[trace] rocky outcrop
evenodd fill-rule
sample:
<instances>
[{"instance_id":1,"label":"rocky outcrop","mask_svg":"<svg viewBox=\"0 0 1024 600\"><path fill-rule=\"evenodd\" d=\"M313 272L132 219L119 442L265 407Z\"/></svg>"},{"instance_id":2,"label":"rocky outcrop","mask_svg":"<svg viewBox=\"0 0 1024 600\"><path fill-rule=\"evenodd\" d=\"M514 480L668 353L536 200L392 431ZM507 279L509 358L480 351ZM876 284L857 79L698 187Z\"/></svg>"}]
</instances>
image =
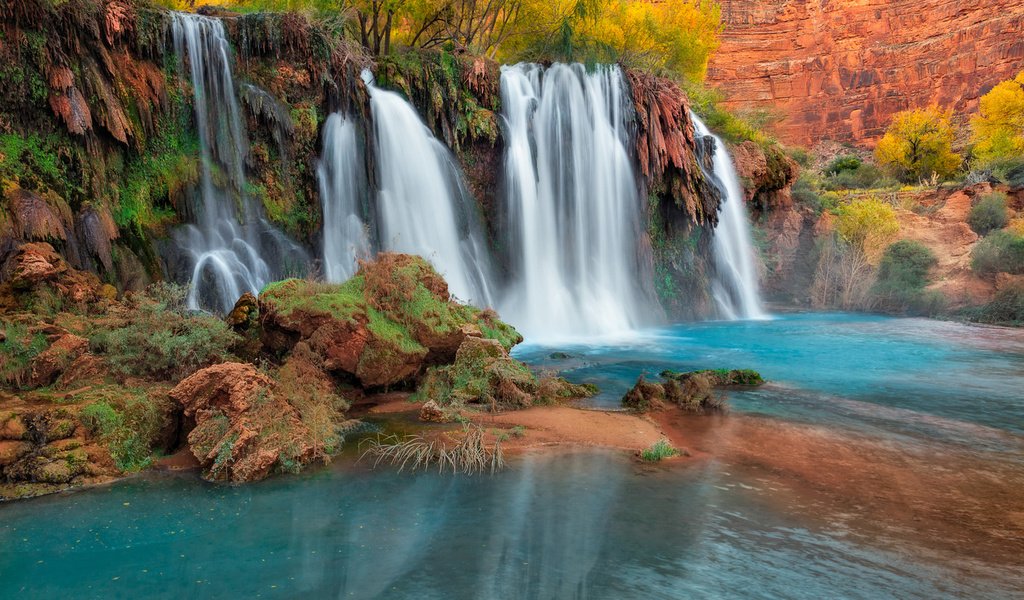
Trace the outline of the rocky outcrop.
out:
<instances>
[{"instance_id":1,"label":"rocky outcrop","mask_svg":"<svg viewBox=\"0 0 1024 600\"><path fill-rule=\"evenodd\" d=\"M108 450L83 424L79 416L80 408L75 406L54 406L27 404L20 399L0 393L0 500L30 497L54 492L84 484L107 481L121 474Z\"/></svg>"},{"instance_id":2,"label":"rocky outcrop","mask_svg":"<svg viewBox=\"0 0 1024 600\"><path fill-rule=\"evenodd\" d=\"M703 173L710 165L701 162L710 157L709 149L703 146L704 140L697 141L688 98L677 84L668 79L633 70L627 70L626 74L630 87L637 124L635 143L636 158L640 174L648 190L673 201L676 207L682 210L690 222L697 225L716 225L720 192Z\"/></svg>"},{"instance_id":3,"label":"rocky outcrop","mask_svg":"<svg viewBox=\"0 0 1024 600\"><path fill-rule=\"evenodd\" d=\"M978 98L998 82L1016 75L1024 59L1024 5L1016 0L859 0L836 2L817 0L721 0L724 27L719 50L713 55L708 73L708 82L726 92L728 107L735 109L763 109L781 114L783 120L775 126L779 137L789 143L810 146L823 139L869 144L882 134L893 114L906 109L936 104L966 113L976 109Z\"/></svg>"},{"instance_id":4,"label":"rocky outcrop","mask_svg":"<svg viewBox=\"0 0 1024 600\"><path fill-rule=\"evenodd\" d=\"M325 370L355 379L363 388L413 384L428 366L451 362L467 336L495 338L506 350L523 339L514 329L498 320L494 313L459 304L452 300L446 283L423 258L408 255L381 254L376 260L362 264L356 276L342 284L326 284L294 279L272 284L265 289L259 299L264 344L273 351L285 353L302 341L321 359Z\"/></svg>"},{"instance_id":5,"label":"rocky outcrop","mask_svg":"<svg viewBox=\"0 0 1024 600\"><path fill-rule=\"evenodd\" d=\"M274 380L250 364L238 363L224 363L200 370L182 381L170 391L169 396L183 407L185 418L194 419L195 426L188 435L189 448L202 467L204 476L209 479L242 482L263 479L274 470L294 470L324 455L316 448L314 436L302 419L297 409L285 401L285 393Z\"/></svg>"},{"instance_id":6,"label":"rocky outcrop","mask_svg":"<svg viewBox=\"0 0 1024 600\"><path fill-rule=\"evenodd\" d=\"M38 294L48 294L55 295L65 302L82 307L112 299L117 293L110 285L101 284L96 275L71 268L50 244L41 242L23 244L13 251L0 268L0 308L14 308L29 301Z\"/></svg>"},{"instance_id":7,"label":"rocky outcrop","mask_svg":"<svg viewBox=\"0 0 1024 600\"><path fill-rule=\"evenodd\" d=\"M526 365L510 357L506 348L496 340L470 336L463 340L452 364L430 369L417 391L417 396L428 400L441 410L443 406L456 408L468 405L479 405L493 411L524 408L538 404L550 404L558 401L592 396L597 390L592 386L572 384L562 379L553 377L537 378ZM421 414L421 419L428 420L437 412L432 410Z\"/></svg>"},{"instance_id":8,"label":"rocky outcrop","mask_svg":"<svg viewBox=\"0 0 1024 600\"><path fill-rule=\"evenodd\" d=\"M648 382L642 374L634 387L624 395L621 402L622 406L636 412L644 412L674 407L690 413L701 414L719 413L727 411L728 407L724 399L714 393L715 388L740 386L745 387L760 386L766 382L758 372L749 369L731 370L720 369L683 372L663 371L660 375L664 379L663 383Z\"/></svg>"}]
</instances>

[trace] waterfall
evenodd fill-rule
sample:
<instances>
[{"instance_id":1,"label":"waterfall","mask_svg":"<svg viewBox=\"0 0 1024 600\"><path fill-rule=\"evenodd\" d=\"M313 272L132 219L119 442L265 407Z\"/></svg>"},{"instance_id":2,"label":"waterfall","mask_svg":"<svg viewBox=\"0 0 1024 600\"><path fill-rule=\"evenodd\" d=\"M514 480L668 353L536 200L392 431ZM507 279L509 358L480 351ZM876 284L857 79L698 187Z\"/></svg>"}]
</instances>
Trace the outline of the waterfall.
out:
<instances>
[{"instance_id":1,"label":"waterfall","mask_svg":"<svg viewBox=\"0 0 1024 600\"><path fill-rule=\"evenodd\" d=\"M642 204L627 148L627 86L619 67L604 66L589 74L582 65L556 64L546 68L532 63L501 67L501 90L506 132L505 189L511 279L502 303L502 315L532 338L603 334L633 329L650 313L640 292L637 252Z\"/></svg>"},{"instance_id":2,"label":"waterfall","mask_svg":"<svg viewBox=\"0 0 1024 600\"><path fill-rule=\"evenodd\" d=\"M268 263L268 256L297 265L305 262L304 251L267 223L245 194L244 158L248 145L242 122L232 74L230 46L222 23L219 19L184 13L172 13L171 32L180 72L185 72L185 57L188 57L188 77L191 82L196 124L200 145L201 178L199 192L202 200L197 209L197 223L184 226L176 234L177 243L190 257L191 267L188 306L193 309L208 308L228 312L243 291L256 293L282 270ZM226 186L214 183L226 179ZM234 195L242 197L237 203Z\"/></svg>"},{"instance_id":3,"label":"waterfall","mask_svg":"<svg viewBox=\"0 0 1024 600\"><path fill-rule=\"evenodd\" d=\"M359 215L360 201L366 188L364 166L357 139L357 130L354 122L338 114L331 114L323 127L323 152L317 171L323 214L323 242L324 276L328 282L343 282L355 274L356 260L369 254L369 244L363 223Z\"/></svg>"},{"instance_id":4,"label":"waterfall","mask_svg":"<svg viewBox=\"0 0 1024 600\"><path fill-rule=\"evenodd\" d=\"M363 73L369 91L375 143L378 183L377 206L378 234L382 249L424 256L445 277L453 294L460 299L481 306L487 306L492 302L489 287L489 261L480 226L478 210L459 174L459 169L447 147L433 136L411 105L400 94L376 88L368 71Z\"/></svg>"},{"instance_id":5,"label":"waterfall","mask_svg":"<svg viewBox=\"0 0 1024 600\"><path fill-rule=\"evenodd\" d=\"M713 137L715 144L715 153L713 159L714 174L723 192L723 198L719 214L719 222L713 237L713 250L715 258L716 276L712 284L712 293L722 317L732 320L741 319L763 319L767 317L761 303L749 222L745 206L743 191L728 150L722 140L713 134L697 116L691 113L697 135Z\"/></svg>"}]
</instances>

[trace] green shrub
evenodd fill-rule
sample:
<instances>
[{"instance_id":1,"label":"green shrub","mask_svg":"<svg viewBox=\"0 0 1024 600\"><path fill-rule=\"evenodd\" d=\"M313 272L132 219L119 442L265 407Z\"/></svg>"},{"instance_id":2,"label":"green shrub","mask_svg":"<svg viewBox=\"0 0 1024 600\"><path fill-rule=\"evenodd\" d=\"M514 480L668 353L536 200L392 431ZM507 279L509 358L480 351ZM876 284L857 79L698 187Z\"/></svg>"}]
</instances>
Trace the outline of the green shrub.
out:
<instances>
[{"instance_id":1,"label":"green shrub","mask_svg":"<svg viewBox=\"0 0 1024 600\"><path fill-rule=\"evenodd\" d=\"M968 223L975 232L983 236L992 231L1006 227L1009 221L1007 206L1007 198L1005 194L998 192L994 192L981 197L976 204L972 207L968 216Z\"/></svg>"},{"instance_id":2,"label":"green shrub","mask_svg":"<svg viewBox=\"0 0 1024 600\"><path fill-rule=\"evenodd\" d=\"M988 304L972 311L968 314L968 318L983 323L1018 326L1024 324L1024 285L1017 284L1008 286L997 292L992 301Z\"/></svg>"},{"instance_id":3,"label":"green shrub","mask_svg":"<svg viewBox=\"0 0 1024 600\"><path fill-rule=\"evenodd\" d=\"M972 252L972 267L975 272L984 275L992 275L1003 272L1014 274L1024 274L1024 237L1011 231L1002 230L992 233L984 238L977 244Z\"/></svg>"},{"instance_id":4,"label":"green shrub","mask_svg":"<svg viewBox=\"0 0 1024 600\"><path fill-rule=\"evenodd\" d=\"M0 324L0 328L3 332L3 341L0 341L0 385L10 386L16 388L20 388L29 374L29 367L32 359L48 347L48 342L43 334L31 334L25 326L14 323Z\"/></svg>"},{"instance_id":5,"label":"green shrub","mask_svg":"<svg viewBox=\"0 0 1024 600\"><path fill-rule=\"evenodd\" d=\"M877 278L872 291L877 305L881 309L893 312L921 314L934 314L941 309L941 295L926 292L925 288L930 282L929 271L938 261L931 250L919 242L907 240L901 240L889 246L885 251L880 262Z\"/></svg>"},{"instance_id":6,"label":"green shrub","mask_svg":"<svg viewBox=\"0 0 1024 600\"><path fill-rule=\"evenodd\" d=\"M838 157L831 161L824 171L825 174L831 176L839 174L846 171L856 171L863 165L863 161L858 157L854 155L847 155Z\"/></svg>"},{"instance_id":7,"label":"green shrub","mask_svg":"<svg viewBox=\"0 0 1024 600\"><path fill-rule=\"evenodd\" d=\"M658 462L664 459L674 457L681 453L671 445L667 440L663 439L641 452L641 459L646 462Z\"/></svg>"},{"instance_id":8,"label":"green shrub","mask_svg":"<svg viewBox=\"0 0 1024 600\"><path fill-rule=\"evenodd\" d=\"M230 349L239 339L221 319L205 314L188 312L184 307L184 288L161 283L133 299L134 307L131 317L124 322L122 327L97 331L89 338L93 351L104 355L112 370L126 376L136 376L176 381L207 365L228 360Z\"/></svg>"},{"instance_id":9,"label":"green shrub","mask_svg":"<svg viewBox=\"0 0 1024 600\"><path fill-rule=\"evenodd\" d=\"M879 168L871 164L864 163L856 168L842 170L828 176L825 182L825 188L832 191L841 190L866 189L873 189L896 186L898 183L885 175Z\"/></svg>"},{"instance_id":10,"label":"green shrub","mask_svg":"<svg viewBox=\"0 0 1024 600\"><path fill-rule=\"evenodd\" d=\"M118 469L124 472L136 472L151 465L153 452L152 443L159 435L162 418L162 412L158 402L149 397L145 390L120 388L99 391L102 399L83 408L78 418L87 429L107 446Z\"/></svg>"}]
</instances>

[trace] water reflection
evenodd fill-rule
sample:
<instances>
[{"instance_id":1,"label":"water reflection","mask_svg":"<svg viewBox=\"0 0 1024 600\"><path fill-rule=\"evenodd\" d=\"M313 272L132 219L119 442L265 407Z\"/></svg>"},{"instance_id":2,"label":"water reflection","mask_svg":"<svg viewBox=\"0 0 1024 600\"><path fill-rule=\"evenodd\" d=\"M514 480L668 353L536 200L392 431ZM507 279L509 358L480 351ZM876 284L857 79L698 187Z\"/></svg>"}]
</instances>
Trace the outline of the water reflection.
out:
<instances>
[{"instance_id":1,"label":"water reflection","mask_svg":"<svg viewBox=\"0 0 1024 600\"><path fill-rule=\"evenodd\" d=\"M816 527L775 505L777 491L758 481L746 480L712 460L690 469L643 469L616 454L572 452L558 456L525 456L510 471L489 479L365 472L340 465L298 478L282 478L247 487L215 487L189 477L146 477L80 493L0 506L0 597L61 597L74 590L79 597L159 597L516 598L832 597L932 598L949 593L996 598L1021 582L1004 573L973 577L864 543L844 530Z\"/></svg>"}]
</instances>

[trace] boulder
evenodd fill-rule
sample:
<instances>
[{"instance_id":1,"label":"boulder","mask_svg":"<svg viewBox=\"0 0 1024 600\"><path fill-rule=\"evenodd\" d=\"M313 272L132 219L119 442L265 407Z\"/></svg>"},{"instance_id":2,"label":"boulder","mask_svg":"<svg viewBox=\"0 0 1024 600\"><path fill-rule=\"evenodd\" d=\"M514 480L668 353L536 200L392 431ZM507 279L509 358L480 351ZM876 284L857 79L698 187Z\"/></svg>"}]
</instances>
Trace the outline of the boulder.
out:
<instances>
[{"instance_id":1,"label":"boulder","mask_svg":"<svg viewBox=\"0 0 1024 600\"><path fill-rule=\"evenodd\" d=\"M458 349L455 360L452 364L438 367L431 367L417 391L417 396L441 407L474 404L482 405L492 410L525 408L539 403L545 404L567 399L589 397L598 391L592 386L571 384L563 379L554 377L537 378L526 365L510 357L504 346L496 340L474 337L466 337Z\"/></svg>"},{"instance_id":2,"label":"boulder","mask_svg":"<svg viewBox=\"0 0 1024 600\"><path fill-rule=\"evenodd\" d=\"M255 295L250 292L245 292L236 302L233 308L226 317L227 324L237 331L246 331L252 328L257 323L259 314L258 307L258 301Z\"/></svg>"},{"instance_id":3,"label":"boulder","mask_svg":"<svg viewBox=\"0 0 1024 600\"><path fill-rule=\"evenodd\" d=\"M422 257L384 253L372 262L362 263L357 274L343 284L329 284L297 279L291 279L269 285L260 295L259 308L264 346L280 354L286 353L303 341L320 359L325 370L356 379L364 388L411 384L419 378L428 366L451 363L463 341L470 337L493 338L507 350L523 339L514 329L498 320L494 313L454 302L442 277Z\"/></svg>"},{"instance_id":4,"label":"boulder","mask_svg":"<svg viewBox=\"0 0 1024 600\"><path fill-rule=\"evenodd\" d=\"M423 404L419 413L419 420L426 422L441 423L446 423L450 420L439 404L432 400L430 400Z\"/></svg>"},{"instance_id":5,"label":"boulder","mask_svg":"<svg viewBox=\"0 0 1024 600\"><path fill-rule=\"evenodd\" d=\"M26 387L35 388L49 385L53 383L78 359L87 355L89 344L88 340L79 336L71 334L64 334L57 338L49 347L34 358L31 363L29 379Z\"/></svg>"},{"instance_id":6,"label":"boulder","mask_svg":"<svg viewBox=\"0 0 1024 600\"><path fill-rule=\"evenodd\" d=\"M294 470L314 460L318 456L313 434L303 422L298 411L285 400L285 393L274 380L249 363L223 363L200 370L183 380L169 392L170 397L183 407L185 417L195 420L195 427L188 435L189 448L202 466L204 478L240 482L253 481L265 478L274 470Z\"/></svg>"}]
</instances>

